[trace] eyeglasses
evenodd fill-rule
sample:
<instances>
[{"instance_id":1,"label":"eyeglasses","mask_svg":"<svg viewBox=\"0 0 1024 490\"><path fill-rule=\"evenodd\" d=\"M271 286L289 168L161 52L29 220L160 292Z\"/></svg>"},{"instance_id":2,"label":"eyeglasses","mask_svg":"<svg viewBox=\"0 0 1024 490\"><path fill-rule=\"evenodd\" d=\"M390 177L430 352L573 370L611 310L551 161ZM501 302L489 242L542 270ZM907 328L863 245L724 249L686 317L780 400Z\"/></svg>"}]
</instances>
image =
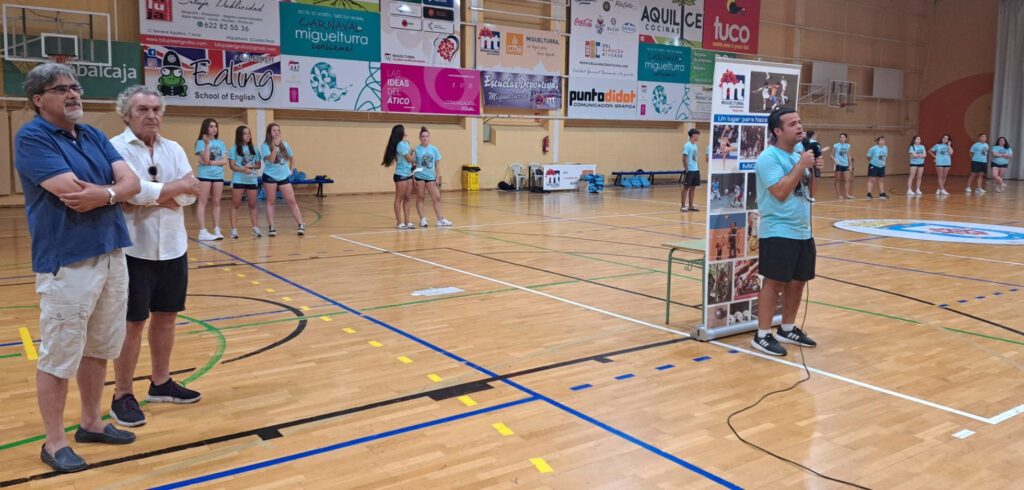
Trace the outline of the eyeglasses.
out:
<instances>
[{"instance_id":1,"label":"eyeglasses","mask_svg":"<svg viewBox=\"0 0 1024 490\"><path fill-rule=\"evenodd\" d=\"M153 183L154 182L158 182L157 178L158 172L158 166L154 163L156 162L152 162L150 166L148 168L148 172L151 177Z\"/></svg>"},{"instance_id":2,"label":"eyeglasses","mask_svg":"<svg viewBox=\"0 0 1024 490\"><path fill-rule=\"evenodd\" d=\"M43 92L51 92L51 91L60 95L64 95L68 93L69 90L77 93L81 95L85 92L82 86L78 84L73 84L69 85L65 84L63 85L59 85L49 88L43 90Z\"/></svg>"}]
</instances>

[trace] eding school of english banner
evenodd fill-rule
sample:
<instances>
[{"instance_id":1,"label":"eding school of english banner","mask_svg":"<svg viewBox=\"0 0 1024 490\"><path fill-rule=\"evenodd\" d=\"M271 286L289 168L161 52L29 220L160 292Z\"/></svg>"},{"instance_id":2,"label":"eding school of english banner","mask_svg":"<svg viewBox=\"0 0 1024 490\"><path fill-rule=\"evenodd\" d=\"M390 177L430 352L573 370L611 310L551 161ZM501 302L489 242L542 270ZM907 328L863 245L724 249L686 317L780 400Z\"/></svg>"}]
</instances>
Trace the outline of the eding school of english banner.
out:
<instances>
[{"instance_id":1,"label":"eding school of english banner","mask_svg":"<svg viewBox=\"0 0 1024 490\"><path fill-rule=\"evenodd\" d=\"M562 85L560 76L554 76L488 71L480 71L483 94L483 101L485 106L533 109L546 110L559 110L562 105Z\"/></svg>"},{"instance_id":2,"label":"eding school of english banner","mask_svg":"<svg viewBox=\"0 0 1024 490\"><path fill-rule=\"evenodd\" d=\"M603 78L610 78L636 81L637 75L638 31L641 8L638 0L572 0L571 12L572 16L568 72L570 77Z\"/></svg>"},{"instance_id":3,"label":"eding school of english banner","mask_svg":"<svg viewBox=\"0 0 1024 490\"><path fill-rule=\"evenodd\" d=\"M380 0L381 61L388 63L457 68L461 67L461 54L463 47L460 31L460 0Z\"/></svg>"},{"instance_id":4,"label":"eding school of english banner","mask_svg":"<svg viewBox=\"0 0 1024 490\"><path fill-rule=\"evenodd\" d=\"M756 329L759 313L758 296L761 286L758 257L760 217L757 203L755 165L758 157L769 144L767 117L775 109L781 107L796 108L796 88L799 84L800 66L721 58L715 61L712 91L711 154L709 163L707 208L705 289L704 293L704 324L697 327L701 338L709 339Z\"/></svg>"},{"instance_id":5,"label":"eding school of english banner","mask_svg":"<svg viewBox=\"0 0 1024 490\"><path fill-rule=\"evenodd\" d=\"M483 24L478 27L476 39L476 68L483 70L495 70L509 72L518 72L542 74L560 74L563 61L563 46L562 37L559 33L522 28L489 24Z\"/></svg>"},{"instance_id":6,"label":"eding school of english banner","mask_svg":"<svg viewBox=\"0 0 1024 490\"><path fill-rule=\"evenodd\" d=\"M469 70L394 64L381 64L383 88L382 100L384 111L389 112L446 114L459 115L480 114L480 73L475 70Z\"/></svg>"}]
</instances>

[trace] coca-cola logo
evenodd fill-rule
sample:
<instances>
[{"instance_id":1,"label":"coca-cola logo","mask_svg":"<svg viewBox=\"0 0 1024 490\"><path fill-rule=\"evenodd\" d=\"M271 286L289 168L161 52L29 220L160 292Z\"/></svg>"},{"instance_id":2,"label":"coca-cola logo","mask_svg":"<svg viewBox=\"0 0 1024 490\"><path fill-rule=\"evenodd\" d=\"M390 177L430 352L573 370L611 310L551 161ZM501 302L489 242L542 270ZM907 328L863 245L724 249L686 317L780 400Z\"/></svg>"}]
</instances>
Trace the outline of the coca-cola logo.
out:
<instances>
[{"instance_id":1,"label":"coca-cola logo","mask_svg":"<svg viewBox=\"0 0 1024 490\"><path fill-rule=\"evenodd\" d=\"M574 25L580 27L589 27L587 28L593 27L593 19L587 18L586 19L582 18L575 18L574 21Z\"/></svg>"}]
</instances>

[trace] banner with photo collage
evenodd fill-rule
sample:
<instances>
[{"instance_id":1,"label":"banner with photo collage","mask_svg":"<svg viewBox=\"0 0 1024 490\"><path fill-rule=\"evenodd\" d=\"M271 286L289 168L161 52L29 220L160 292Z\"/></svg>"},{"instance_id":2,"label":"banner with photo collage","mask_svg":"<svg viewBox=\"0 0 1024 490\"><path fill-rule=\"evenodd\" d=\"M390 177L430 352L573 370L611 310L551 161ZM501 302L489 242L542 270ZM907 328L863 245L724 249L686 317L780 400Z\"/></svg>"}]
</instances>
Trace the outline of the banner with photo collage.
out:
<instances>
[{"instance_id":1,"label":"banner with photo collage","mask_svg":"<svg viewBox=\"0 0 1024 490\"><path fill-rule=\"evenodd\" d=\"M381 15L373 10L373 5L355 4L342 8L282 2L280 7L282 86L279 97L279 108L347 110L370 112L381 110L380 48L379 24Z\"/></svg>"},{"instance_id":2,"label":"banner with photo collage","mask_svg":"<svg viewBox=\"0 0 1024 490\"><path fill-rule=\"evenodd\" d=\"M380 59L385 63L407 64L449 68L461 68L462 43L460 26L461 18L461 0L379 0L381 46Z\"/></svg>"},{"instance_id":3,"label":"banner with photo collage","mask_svg":"<svg viewBox=\"0 0 1024 490\"><path fill-rule=\"evenodd\" d=\"M760 215L758 211L754 168L757 159L768 143L767 117L775 109L781 107L796 108L800 66L724 58L720 57L715 61L712 103L711 150L707 180L708 184L705 276L703 297L704 301L704 323L696 328L701 338L711 339L757 329L758 297L761 285L758 257Z\"/></svg>"},{"instance_id":4,"label":"banner with photo collage","mask_svg":"<svg viewBox=\"0 0 1024 490\"><path fill-rule=\"evenodd\" d=\"M631 80L635 82L637 77L638 29L641 10L640 2L621 0L572 0L571 9L572 18L568 70L570 80L574 77Z\"/></svg>"},{"instance_id":5,"label":"banner with photo collage","mask_svg":"<svg viewBox=\"0 0 1024 490\"><path fill-rule=\"evenodd\" d=\"M144 58L143 62L145 84L158 90L170 105L238 107L275 107L278 102L277 88L280 83L281 72L280 67L279 4L278 0L248 0L244 2L181 2L169 0L139 1L140 37Z\"/></svg>"}]
</instances>

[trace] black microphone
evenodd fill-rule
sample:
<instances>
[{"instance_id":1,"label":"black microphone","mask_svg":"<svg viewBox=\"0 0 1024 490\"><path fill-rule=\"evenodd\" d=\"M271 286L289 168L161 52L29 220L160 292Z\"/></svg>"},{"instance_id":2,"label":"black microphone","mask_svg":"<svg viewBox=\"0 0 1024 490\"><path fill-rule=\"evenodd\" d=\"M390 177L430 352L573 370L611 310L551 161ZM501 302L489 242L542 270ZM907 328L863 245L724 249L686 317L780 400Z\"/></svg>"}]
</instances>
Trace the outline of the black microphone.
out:
<instances>
[{"instance_id":1,"label":"black microphone","mask_svg":"<svg viewBox=\"0 0 1024 490\"><path fill-rule=\"evenodd\" d=\"M821 147L819 143L815 141L811 141L808 137L804 137L802 140L804 151L811 150L813 151L814 158L816 159L821 157L822 153ZM821 178L821 171L816 165L813 169L813 174L815 178Z\"/></svg>"}]
</instances>

